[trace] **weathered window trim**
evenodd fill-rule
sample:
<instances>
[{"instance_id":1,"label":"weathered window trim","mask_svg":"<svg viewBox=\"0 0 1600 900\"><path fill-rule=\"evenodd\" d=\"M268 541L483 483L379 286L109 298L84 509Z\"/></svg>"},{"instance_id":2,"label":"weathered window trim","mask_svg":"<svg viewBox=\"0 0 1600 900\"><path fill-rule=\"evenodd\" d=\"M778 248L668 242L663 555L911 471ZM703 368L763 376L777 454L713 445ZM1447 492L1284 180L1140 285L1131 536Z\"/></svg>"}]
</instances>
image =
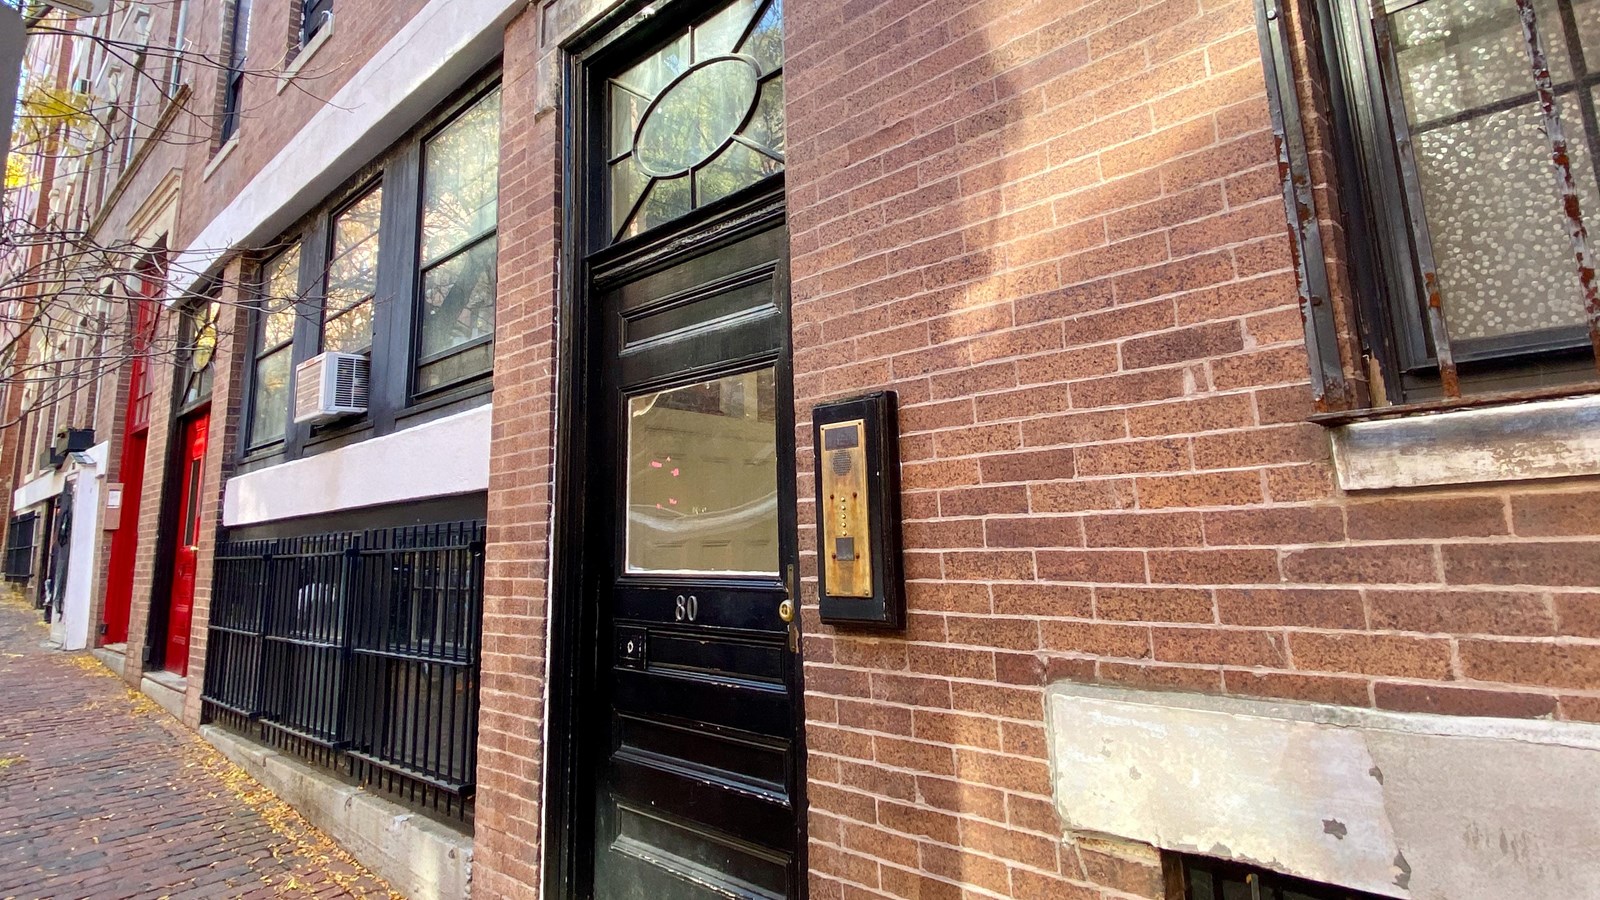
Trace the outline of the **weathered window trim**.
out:
<instances>
[{"instance_id":1,"label":"weathered window trim","mask_svg":"<svg viewBox=\"0 0 1600 900\"><path fill-rule=\"evenodd\" d=\"M1423 301L1420 271L1432 270L1431 253L1415 179L1405 176L1406 123L1396 120L1386 83L1395 77L1383 51L1382 15L1375 23L1368 0L1257 0L1258 25L1306 329L1314 397L1322 419L1390 415L1397 407L1429 409L1476 406L1487 391L1502 392L1502 400L1517 401L1598 388L1592 342L1564 332L1549 339L1532 333L1505 340L1450 341L1439 303ZM1322 222L1313 197L1306 136L1295 85L1309 79L1326 87L1329 147L1320 148L1335 161L1346 281L1351 285L1354 333L1340 338L1323 261ZM1341 403L1328 389L1342 343L1347 359L1361 361L1372 384L1370 410L1350 391ZM1582 270L1587 247L1581 234L1574 237L1575 263ZM1291 49L1306 41L1306 57L1298 71ZM1530 72L1530 96L1550 85ZM1561 156L1558 133L1551 156Z\"/></svg>"},{"instance_id":2,"label":"weathered window trim","mask_svg":"<svg viewBox=\"0 0 1600 900\"><path fill-rule=\"evenodd\" d=\"M326 16L326 21L317 29L312 38L294 53L282 73L276 77L276 94L282 94L324 45L329 42L335 32L335 19L330 9Z\"/></svg>"},{"instance_id":3,"label":"weathered window trim","mask_svg":"<svg viewBox=\"0 0 1600 900\"><path fill-rule=\"evenodd\" d=\"M1345 379L1320 226L1312 189L1309 158L1296 90L1295 69L1281 0L1262 0L1257 6L1257 24L1285 207L1291 227L1291 249L1294 259L1306 343L1310 358L1313 400L1319 412L1347 406L1350 392Z\"/></svg>"},{"instance_id":4,"label":"weathered window trim","mask_svg":"<svg viewBox=\"0 0 1600 900\"><path fill-rule=\"evenodd\" d=\"M1600 395L1589 395L1506 405L1494 405L1338 425L1330 429L1334 463L1340 487L1347 491L1396 489L1600 475Z\"/></svg>"}]
</instances>

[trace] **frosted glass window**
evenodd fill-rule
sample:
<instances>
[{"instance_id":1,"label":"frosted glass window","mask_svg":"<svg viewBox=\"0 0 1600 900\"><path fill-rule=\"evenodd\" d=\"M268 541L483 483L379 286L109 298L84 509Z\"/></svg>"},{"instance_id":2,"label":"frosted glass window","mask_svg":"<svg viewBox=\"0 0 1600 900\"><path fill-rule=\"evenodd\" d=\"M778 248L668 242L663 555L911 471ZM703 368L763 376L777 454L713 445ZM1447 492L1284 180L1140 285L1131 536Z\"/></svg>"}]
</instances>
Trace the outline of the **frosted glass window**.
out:
<instances>
[{"instance_id":1,"label":"frosted glass window","mask_svg":"<svg viewBox=\"0 0 1600 900\"><path fill-rule=\"evenodd\" d=\"M1427 225L1452 342L1579 327L1585 320L1577 268L1551 164L1551 154L1515 0L1432 0L1391 14L1390 25ZM1581 0L1573 5L1573 16L1565 20L1556 0L1535 3L1537 27L1560 98L1559 108L1583 211L1592 219L1600 200L1581 104L1591 102L1589 81L1576 78L1600 44L1600 1ZM1585 47L1576 66L1568 48Z\"/></svg>"}]
</instances>

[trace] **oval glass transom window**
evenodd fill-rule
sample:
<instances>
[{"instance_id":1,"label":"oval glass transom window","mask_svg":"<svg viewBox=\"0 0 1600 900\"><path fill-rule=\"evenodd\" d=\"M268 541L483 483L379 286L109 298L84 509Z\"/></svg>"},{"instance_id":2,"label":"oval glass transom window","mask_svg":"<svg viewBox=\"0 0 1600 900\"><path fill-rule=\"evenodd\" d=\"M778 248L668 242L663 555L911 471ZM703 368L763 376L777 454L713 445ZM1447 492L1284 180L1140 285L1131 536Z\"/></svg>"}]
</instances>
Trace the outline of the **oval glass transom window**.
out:
<instances>
[{"instance_id":1,"label":"oval glass transom window","mask_svg":"<svg viewBox=\"0 0 1600 900\"><path fill-rule=\"evenodd\" d=\"M737 133L750 114L759 96L759 70L744 58L728 56L713 59L691 68L665 89L640 123L635 145L637 164L648 174L658 177L672 177L686 172L711 158Z\"/></svg>"}]
</instances>

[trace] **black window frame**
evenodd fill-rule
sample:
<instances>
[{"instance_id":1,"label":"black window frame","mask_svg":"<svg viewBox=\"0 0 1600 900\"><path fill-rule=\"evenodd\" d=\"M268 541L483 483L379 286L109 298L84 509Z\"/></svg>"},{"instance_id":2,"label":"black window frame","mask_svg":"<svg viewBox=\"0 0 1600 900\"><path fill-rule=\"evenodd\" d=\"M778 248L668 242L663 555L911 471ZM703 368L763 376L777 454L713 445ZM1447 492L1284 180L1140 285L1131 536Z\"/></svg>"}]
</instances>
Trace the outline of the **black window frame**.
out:
<instances>
[{"instance_id":1,"label":"black window frame","mask_svg":"<svg viewBox=\"0 0 1600 900\"><path fill-rule=\"evenodd\" d=\"M1315 882L1235 862L1187 854L1167 854L1164 859L1169 886L1168 895L1175 900L1218 900L1243 894L1254 900L1385 900L1376 895L1337 886Z\"/></svg>"},{"instance_id":2,"label":"black window frame","mask_svg":"<svg viewBox=\"0 0 1600 900\"><path fill-rule=\"evenodd\" d=\"M32 511L12 516L7 532L4 579L11 583L25 583L33 577L38 535L38 513Z\"/></svg>"},{"instance_id":3,"label":"black window frame","mask_svg":"<svg viewBox=\"0 0 1600 900\"><path fill-rule=\"evenodd\" d=\"M1306 79L1325 87L1336 170L1361 352L1384 383L1373 391L1378 402L1401 406L1456 406L1505 392L1578 393L1597 388L1596 335L1581 327L1484 339L1450 339L1442 312L1429 307L1423 273L1434 268L1416 163L1410 156L1411 135L1391 49L1385 44L1385 17L1430 0L1388 4L1383 0L1311 0L1306 6L1317 22L1305 31L1314 46L1312 71L1297 68L1290 45L1295 39L1282 0L1258 0L1258 22L1274 119L1286 165L1285 196L1299 249L1302 308L1307 317L1307 341L1312 353L1314 389L1320 410L1347 410L1355 404L1340 367L1328 274L1321 270L1323 249L1313 206L1310 171L1295 84ZM1584 123L1563 122L1570 141L1583 139ZM1530 64L1529 92L1515 99L1522 104L1537 96ZM1591 84L1600 85L1599 71L1574 76ZM1600 222L1600 210L1584 210L1585 221ZM1552 178L1552 200L1560 199Z\"/></svg>"},{"instance_id":4,"label":"black window frame","mask_svg":"<svg viewBox=\"0 0 1600 900\"><path fill-rule=\"evenodd\" d=\"M293 425L294 368L300 362L296 350L304 316L301 307L304 303L306 259L304 235L298 235L278 243L256 269L257 279L252 287L250 355L245 379L246 397L243 428L245 439L241 444L247 457L265 450L278 451L288 442ZM272 354L288 351L290 380L286 394L285 427L283 433L263 440L255 433L256 413L261 400L258 379L261 362ZM296 296L291 302L296 310L296 325L292 328L288 339L269 346L265 344L267 318L275 311L269 307L269 298L266 293L269 282L267 274L273 263L291 253L298 253L300 258L296 267Z\"/></svg>"},{"instance_id":5,"label":"black window frame","mask_svg":"<svg viewBox=\"0 0 1600 900\"><path fill-rule=\"evenodd\" d=\"M486 67L400 139L366 165L263 252L264 259L251 290L253 317L245 382L246 404L245 440L240 442L237 463L242 471L250 471L397 431L405 425L447 415L487 402L493 385L493 364L469 378L419 396L412 393L422 276L420 264L422 164L422 145L478 101L502 87L499 61ZM299 248L297 321L291 342L291 374L301 363L322 352L328 264L333 247L334 218L381 184L378 279L372 302L372 341L369 348L369 404L367 413L316 427L293 422L294 384L288 390L285 436L260 442L250 433L255 419L257 361L264 356L262 305L266 262L293 248ZM499 235L499 216L489 235Z\"/></svg>"},{"instance_id":6,"label":"black window frame","mask_svg":"<svg viewBox=\"0 0 1600 900\"><path fill-rule=\"evenodd\" d=\"M468 254L486 242L496 241L496 266L499 254L499 199L497 185L496 215L493 227L464 240L445 253L430 261L422 257L423 221L425 213L427 164L426 149L431 142L490 96L502 88L497 80L453 105L449 113L418 140L417 192L415 244L416 270L412 302L414 323L409 356L407 382L412 402L419 402L492 377L494 332L492 326L488 334L424 357L422 353L426 277L428 273ZM489 347L489 363L486 368L454 378L424 389L418 384L422 369L466 354L485 346ZM497 314L499 294L497 271L493 292L493 306ZM503 141L503 128L497 137Z\"/></svg>"},{"instance_id":7,"label":"black window frame","mask_svg":"<svg viewBox=\"0 0 1600 900\"><path fill-rule=\"evenodd\" d=\"M252 0L231 0L229 7L231 20L224 49L226 53L226 65L223 76L223 99L219 129L219 145L224 145L238 134L245 71L244 67L247 60L249 23L252 7Z\"/></svg>"},{"instance_id":8,"label":"black window frame","mask_svg":"<svg viewBox=\"0 0 1600 900\"><path fill-rule=\"evenodd\" d=\"M363 178L354 189L341 192L339 200L328 213L320 272L316 285L317 330L316 353L326 351L327 324L332 320L328 315L328 289L332 266L336 262L335 247L338 220L375 192L384 192L380 199L380 225L374 237L379 243L380 261L387 239L385 232L387 207L384 175L381 173ZM379 293L378 277L375 273L374 289L364 300L347 308L332 319L347 315L361 305L368 305L375 315ZM369 339L364 347L340 351L372 357L377 338L375 320L369 327Z\"/></svg>"},{"instance_id":9,"label":"black window frame","mask_svg":"<svg viewBox=\"0 0 1600 900\"><path fill-rule=\"evenodd\" d=\"M334 0L303 0L301 22L299 31L300 45L303 48L309 45L315 36L331 21L333 10Z\"/></svg>"}]
</instances>

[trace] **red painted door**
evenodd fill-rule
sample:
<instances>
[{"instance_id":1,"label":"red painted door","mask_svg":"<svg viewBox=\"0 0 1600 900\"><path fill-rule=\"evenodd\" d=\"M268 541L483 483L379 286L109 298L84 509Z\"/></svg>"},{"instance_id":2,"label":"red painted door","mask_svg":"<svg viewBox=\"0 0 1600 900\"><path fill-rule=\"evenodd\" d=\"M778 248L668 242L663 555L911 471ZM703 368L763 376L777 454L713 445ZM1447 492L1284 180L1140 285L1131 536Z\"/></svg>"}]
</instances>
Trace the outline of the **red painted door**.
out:
<instances>
[{"instance_id":1,"label":"red painted door","mask_svg":"<svg viewBox=\"0 0 1600 900\"><path fill-rule=\"evenodd\" d=\"M126 643L131 605L133 573L139 538L139 524L153 379L148 354L155 331L161 281L153 275L143 280L142 296L138 299L125 428L118 472L123 489L121 511L112 540L104 614L103 644Z\"/></svg>"},{"instance_id":2,"label":"red painted door","mask_svg":"<svg viewBox=\"0 0 1600 900\"><path fill-rule=\"evenodd\" d=\"M209 412L203 412L188 420L184 429L179 470L179 533L173 561L165 667L169 671L184 677L187 672L201 518L205 456L209 425Z\"/></svg>"}]
</instances>

